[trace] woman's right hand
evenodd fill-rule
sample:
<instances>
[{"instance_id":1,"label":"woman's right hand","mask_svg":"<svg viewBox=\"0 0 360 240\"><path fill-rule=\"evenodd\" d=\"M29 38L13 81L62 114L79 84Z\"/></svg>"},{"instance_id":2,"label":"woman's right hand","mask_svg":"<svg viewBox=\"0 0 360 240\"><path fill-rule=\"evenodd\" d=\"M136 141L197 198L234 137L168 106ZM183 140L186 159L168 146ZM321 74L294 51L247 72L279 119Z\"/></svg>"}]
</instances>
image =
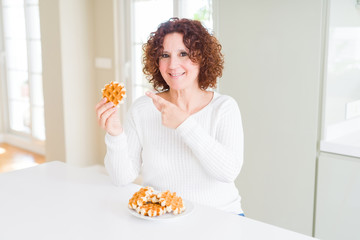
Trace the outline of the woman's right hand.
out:
<instances>
[{"instance_id":1,"label":"woman's right hand","mask_svg":"<svg viewBox=\"0 0 360 240\"><path fill-rule=\"evenodd\" d=\"M107 102L107 98L102 98L95 107L99 126L105 130L108 133L113 136L115 136L120 135L123 131L123 130L118 113L118 108L114 106L115 105L111 102Z\"/></svg>"}]
</instances>

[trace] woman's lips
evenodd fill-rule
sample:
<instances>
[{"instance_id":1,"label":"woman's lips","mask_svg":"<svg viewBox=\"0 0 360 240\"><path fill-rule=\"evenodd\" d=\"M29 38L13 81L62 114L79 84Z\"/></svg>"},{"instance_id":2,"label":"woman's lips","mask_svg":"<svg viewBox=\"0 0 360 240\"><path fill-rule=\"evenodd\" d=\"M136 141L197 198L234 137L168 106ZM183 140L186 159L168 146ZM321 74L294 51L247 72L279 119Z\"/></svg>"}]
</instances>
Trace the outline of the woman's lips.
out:
<instances>
[{"instance_id":1,"label":"woman's lips","mask_svg":"<svg viewBox=\"0 0 360 240\"><path fill-rule=\"evenodd\" d=\"M169 73L169 75L173 77L177 77L181 76L185 74L185 72L181 73Z\"/></svg>"}]
</instances>

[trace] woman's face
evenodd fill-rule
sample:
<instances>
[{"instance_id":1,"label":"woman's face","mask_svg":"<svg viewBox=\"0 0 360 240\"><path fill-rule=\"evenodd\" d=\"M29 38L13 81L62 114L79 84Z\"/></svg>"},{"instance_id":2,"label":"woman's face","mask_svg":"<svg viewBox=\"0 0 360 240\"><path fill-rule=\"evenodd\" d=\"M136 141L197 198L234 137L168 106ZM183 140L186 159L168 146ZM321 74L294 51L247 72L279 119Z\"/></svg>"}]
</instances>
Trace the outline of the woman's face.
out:
<instances>
[{"instance_id":1,"label":"woman's face","mask_svg":"<svg viewBox=\"0 0 360 240\"><path fill-rule=\"evenodd\" d=\"M199 88L198 83L198 77L200 69L199 64L195 63L191 61L188 55L189 51L185 46L183 42L183 34L174 32L166 35L164 39L163 46L163 52L159 60L159 69L162 76L166 82L172 90L182 90L194 88Z\"/></svg>"}]
</instances>

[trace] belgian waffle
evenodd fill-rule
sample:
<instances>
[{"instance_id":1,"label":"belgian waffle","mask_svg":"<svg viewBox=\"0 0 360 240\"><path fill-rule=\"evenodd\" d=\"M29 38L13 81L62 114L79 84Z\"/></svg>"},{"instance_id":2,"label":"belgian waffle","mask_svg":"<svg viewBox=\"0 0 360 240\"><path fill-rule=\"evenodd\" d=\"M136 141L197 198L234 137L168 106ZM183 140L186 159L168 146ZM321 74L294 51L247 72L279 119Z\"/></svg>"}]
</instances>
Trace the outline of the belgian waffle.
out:
<instances>
[{"instance_id":1,"label":"belgian waffle","mask_svg":"<svg viewBox=\"0 0 360 240\"><path fill-rule=\"evenodd\" d=\"M173 193L168 190L167 191L159 193L157 196L159 200L159 202L162 206L166 207L166 211L168 212L172 212L176 215L181 213L186 210L185 209L182 198L178 196L176 196L176 192Z\"/></svg>"},{"instance_id":2,"label":"belgian waffle","mask_svg":"<svg viewBox=\"0 0 360 240\"><path fill-rule=\"evenodd\" d=\"M154 190L150 187L144 187L146 188L141 188L138 192L134 193L131 199L130 199L128 204L129 208L133 209L137 209L138 207L143 205L144 204L148 202L149 195L150 196L153 192Z\"/></svg>"},{"instance_id":3,"label":"belgian waffle","mask_svg":"<svg viewBox=\"0 0 360 240\"><path fill-rule=\"evenodd\" d=\"M109 103L111 101L116 107L119 103L123 103L124 102L124 98L126 98L126 90L124 86L124 84L115 82L112 81L110 84L105 85L104 89L102 89L103 98L104 97L106 97Z\"/></svg>"},{"instance_id":4,"label":"belgian waffle","mask_svg":"<svg viewBox=\"0 0 360 240\"><path fill-rule=\"evenodd\" d=\"M148 201L152 203L159 203L159 198L158 200L157 194L153 194L149 196Z\"/></svg>"},{"instance_id":5,"label":"belgian waffle","mask_svg":"<svg viewBox=\"0 0 360 240\"><path fill-rule=\"evenodd\" d=\"M163 215L165 212L166 214L166 207L159 205L161 204L155 203L147 203L141 206L137 207L136 211L140 214L144 216L149 216L151 217Z\"/></svg>"}]
</instances>

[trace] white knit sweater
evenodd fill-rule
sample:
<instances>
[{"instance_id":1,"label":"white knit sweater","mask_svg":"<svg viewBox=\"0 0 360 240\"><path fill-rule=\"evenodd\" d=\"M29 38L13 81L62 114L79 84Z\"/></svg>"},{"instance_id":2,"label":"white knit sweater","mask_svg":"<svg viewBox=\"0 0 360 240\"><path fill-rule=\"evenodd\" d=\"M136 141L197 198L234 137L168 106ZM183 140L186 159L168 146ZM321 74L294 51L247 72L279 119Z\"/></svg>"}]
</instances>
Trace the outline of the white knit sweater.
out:
<instances>
[{"instance_id":1,"label":"white knit sweater","mask_svg":"<svg viewBox=\"0 0 360 240\"><path fill-rule=\"evenodd\" d=\"M243 212L241 208L240 196L234 182L240 171L243 161L243 134L241 117L237 102L232 98L215 92L212 101L204 108L189 117L176 129L170 129L161 124L161 114L156 108L150 98L146 96L141 97L134 102L127 115L124 125L124 133L118 136L112 136L106 133L105 140L107 147L107 153L105 157L105 166L114 183L118 185L124 185L132 182L141 172L144 186L150 186L159 191L169 190L188 200L238 214Z\"/></svg>"}]
</instances>

